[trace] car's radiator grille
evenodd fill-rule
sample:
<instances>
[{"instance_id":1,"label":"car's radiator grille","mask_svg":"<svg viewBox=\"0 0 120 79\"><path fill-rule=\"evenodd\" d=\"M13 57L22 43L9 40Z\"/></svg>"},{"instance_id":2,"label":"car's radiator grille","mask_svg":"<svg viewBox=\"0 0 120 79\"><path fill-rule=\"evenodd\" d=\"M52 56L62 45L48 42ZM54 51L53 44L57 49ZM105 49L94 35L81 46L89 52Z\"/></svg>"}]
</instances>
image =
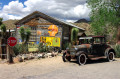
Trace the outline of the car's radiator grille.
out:
<instances>
[{"instance_id":1,"label":"car's radiator grille","mask_svg":"<svg viewBox=\"0 0 120 79\"><path fill-rule=\"evenodd\" d=\"M70 51L70 55L75 55L75 48L71 48Z\"/></svg>"}]
</instances>

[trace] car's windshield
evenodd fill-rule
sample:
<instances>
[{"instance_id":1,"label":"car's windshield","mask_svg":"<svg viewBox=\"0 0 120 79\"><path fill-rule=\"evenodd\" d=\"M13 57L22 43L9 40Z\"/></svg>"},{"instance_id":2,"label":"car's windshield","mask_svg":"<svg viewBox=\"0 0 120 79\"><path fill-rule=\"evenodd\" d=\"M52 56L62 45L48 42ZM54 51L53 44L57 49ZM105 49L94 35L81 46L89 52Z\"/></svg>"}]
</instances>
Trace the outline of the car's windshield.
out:
<instances>
[{"instance_id":1,"label":"car's windshield","mask_svg":"<svg viewBox=\"0 0 120 79\"><path fill-rule=\"evenodd\" d=\"M92 42L92 37L82 37L80 38L79 39L79 43L82 44L91 44Z\"/></svg>"}]
</instances>

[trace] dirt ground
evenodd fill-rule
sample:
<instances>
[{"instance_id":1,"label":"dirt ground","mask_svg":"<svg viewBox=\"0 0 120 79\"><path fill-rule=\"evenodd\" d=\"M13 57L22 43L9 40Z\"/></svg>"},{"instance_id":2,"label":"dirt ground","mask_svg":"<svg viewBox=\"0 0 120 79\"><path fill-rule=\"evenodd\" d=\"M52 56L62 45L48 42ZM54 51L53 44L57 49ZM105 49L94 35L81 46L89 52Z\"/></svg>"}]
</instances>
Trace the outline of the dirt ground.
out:
<instances>
[{"instance_id":1,"label":"dirt ground","mask_svg":"<svg viewBox=\"0 0 120 79\"><path fill-rule=\"evenodd\" d=\"M30 60L25 62L14 64L0 64L0 79L120 79L120 59L116 59L115 61L111 62L107 62L103 60L93 61L88 62L87 64L83 66L79 66L75 61L70 62L66 62L64 63L61 56L56 56L58 57L42 59L38 60L39 59Z\"/></svg>"}]
</instances>

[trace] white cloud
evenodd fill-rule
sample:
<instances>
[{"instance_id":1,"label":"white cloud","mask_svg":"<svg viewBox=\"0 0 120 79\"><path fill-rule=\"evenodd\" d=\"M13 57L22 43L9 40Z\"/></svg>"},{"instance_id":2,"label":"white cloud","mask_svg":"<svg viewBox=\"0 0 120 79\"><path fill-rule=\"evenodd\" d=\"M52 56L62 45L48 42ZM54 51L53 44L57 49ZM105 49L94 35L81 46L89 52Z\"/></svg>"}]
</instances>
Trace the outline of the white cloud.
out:
<instances>
[{"instance_id":1,"label":"white cloud","mask_svg":"<svg viewBox=\"0 0 120 79\"><path fill-rule=\"evenodd\" d=\"M19 0L15 1L8 2L10 3L8 5L4 5L4 6L1 11L2 13L1 12L0 17L2 17L5 19L3 20L12 19L19 19L29 14L29 13L33 13L32 12L37 10L38 11L42 12L49 15L60 19L64 19L68 21L77 20L81 18L89 18L88 15L90 11L87 7L86 4L87 6L86 2L85 4L86 0L28 0L23 3L19 2Z\"/></svg>"},{"instance_id":2,"label":"white cloud","mask_svg":"<svg viewBox=\"0 0 120 79\"><path fill-rule=\"evenodd\" d=\"M5 13L16 15L22 15L23 13L23 11L22 11L24 8L24 6L21 2L17 1L11 1L8 5L4 5L3 10L4 14Z\"/></svg>"},{"instance_id":3,"label":"white cloud","mask_svg":"<svg viewBox=\"0 0 120 79\"><path fill-rule=\"evenodd\" d=\"M1 12L0 15L0 17L4 19L4 20L13 19L21 19L23 17L19 16L12 15L5 13Z\"/></svg>"},{"instance_id":4,"label":"white cloud","mask_svg":"<svg viewBox=\"0 0 120 79\"><path fill-rule=\"evenodd\" d=\"M79 5L74 8L74 12L79 18L79 16L83 18L87 18L89 14L90 10L90 9L87 8L87 4L86 3L83 5Z\"/></svg>"},{"instance_id":5,"label":"white cloud","mask_svg":"<svg viewBox=\"0 0 120 79\"><path fill-rule=\"evenodd\" d=\"M73 23L77 21L78 20L67 20L65 21Z\"/></svg>"}]
</instances>

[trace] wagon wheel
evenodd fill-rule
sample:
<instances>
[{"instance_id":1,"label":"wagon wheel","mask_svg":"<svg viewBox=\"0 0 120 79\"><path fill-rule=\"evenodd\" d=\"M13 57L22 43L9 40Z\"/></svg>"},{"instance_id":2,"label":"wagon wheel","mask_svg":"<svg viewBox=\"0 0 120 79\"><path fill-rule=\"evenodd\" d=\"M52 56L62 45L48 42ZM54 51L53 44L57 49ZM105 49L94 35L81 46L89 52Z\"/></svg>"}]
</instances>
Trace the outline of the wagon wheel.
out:
<instances>
[{"instance_id":1,"label":"wagon wheel","mask_svg":"<svg viewBox=\"0 0 120 79\"><path fill-rule=\"evenodd\" d=\"M87 60L87 58L85 54L84 53L80 54L77 58L77 61L79 65L85 65Z\"/></svg>"},{"instance_id":2,"label":"wagon wheel","mask_svg":"<svg viewBox=\"0 0 120 79\"><path fill-rule=\"evenodd\" d=\"M66 52L65 54L64 52L62 58L64 62L72 60L71 59L71 57L70 56L66 56Z\"/></svg>"},{"instance_id":3,"label":"wagon wheel","mask_svg":"<svg viewBox=\"0 0 120 79\"><path fill-rule=\"evenodd\" d=\"M107 58L108 61L113 61L114 60L114 56L115 56L113 52L109 52Z\"/></svg>"}]
</instances>

